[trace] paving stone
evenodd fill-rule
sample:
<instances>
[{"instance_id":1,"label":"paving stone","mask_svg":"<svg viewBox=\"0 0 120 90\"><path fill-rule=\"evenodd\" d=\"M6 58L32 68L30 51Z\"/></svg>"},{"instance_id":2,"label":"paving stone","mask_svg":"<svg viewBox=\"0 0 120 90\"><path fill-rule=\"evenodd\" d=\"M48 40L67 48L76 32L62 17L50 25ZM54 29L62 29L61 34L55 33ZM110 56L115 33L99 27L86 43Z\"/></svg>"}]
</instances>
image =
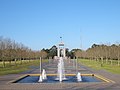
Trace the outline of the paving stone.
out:
<instances>
[{"instance_id":1,"label":"paving stone","mask_svg":"<svg viewBox=\"0 0 120 90\"><path fill-rule=\"evenodd\" d=\"M34 74L39 73L39 67L33 68L29 71L24 72L19 74L11 74L3 76L0 76L0 90L120 90L120 76L119 74L115 74L108 72L104 70L94 70L83 65L79 64L78 67L78 71L82 73L92 73L101 75L105 77L114 81L116 82L114 83L41 83L43 84L39 83L27 84L11 83L7 83L10 82L12 80L13 80L19 77L24 75L25 74ZM54 62L43 64L43 68L45 68L47 73L48 74L53 73L51 74L57 73L57 61L54 61ZM74 65L73 67L73 63L68 63L68 61L65 61L65 70L67 74L74 73L76 73L76 69Z\"/></svg>"}]
</instances>

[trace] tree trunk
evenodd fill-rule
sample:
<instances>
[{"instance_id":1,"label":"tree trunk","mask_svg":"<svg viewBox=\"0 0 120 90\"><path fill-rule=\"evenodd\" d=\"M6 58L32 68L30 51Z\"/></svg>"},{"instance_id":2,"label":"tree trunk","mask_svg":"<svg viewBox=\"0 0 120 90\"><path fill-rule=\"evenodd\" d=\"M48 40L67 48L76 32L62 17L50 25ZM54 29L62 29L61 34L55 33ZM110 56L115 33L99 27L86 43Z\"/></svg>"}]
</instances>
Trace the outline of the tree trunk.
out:
<instances>
[{"instance_id":1,"label":"tree trunk","mask_svg":"<svg viewBox=\"0 0 120 90\"><path fill-rule=\"evenodd\" d=\"M103 67L103 57L101 57L101 67Z\"/></svg>"},{"instance_id":2,"label":"tree trunk","mask_svg":"<svg viewBox=\"0 0 120 90\"><path fill-rule=\"evenodd\" d=\"M22 59L20 59L21 63L19 64L22 64Z\"/></svg>"},{"instance_id":3,"label":"tree trunk","mask_svg":"<svg viewBox=\"0 0 120 90\"><path fill-rule=\"evenodd\" d=\"M9 64L11 67L11 60L9 60Z\"/></svg>"},{"instance_id":4,"label":"tree trunk","mask_svg":"<svg viewBox=\"0 0 120 90\"><path fill-rule=\"evenodd\" d=\"M99 61L98 56L96 61L98 62Z\"/></svg>"},{"instance_id":5,"label":"tree trunk","mask_svg":"<svg viewBox=\"0 0 120 90\"><path fill-rule=\"evenodd\" d=\"M113 65L113 61L111 59L111 65Z\"/></svg>"},{"instance_id":6,"label":"tree trunk","mask_svg":"<svg viewBox=\"0 0 120 90\"><path fill-rule=\"evenodd\" d=\"M3 59L3 69L5 66L5 61Z\"/></svg>"},{"instance_id":7,"label":"tree trunk","mask_svg":"<svg viewBox=\"0 0 120 90\"><path fill-rule=\"evenodd\" d=\"M30 63L30 59L29 57L29 61Z\"/></svg>"},{"instance_id":8,"label":"tree trunk","mask_svg":"<svg viewBox=\"0 0 120 90\"><path fill-rule=\"evenodd\" d=\"M15 66L17 66L16 59L14 60L15 62Z\"/></svg>"},{"instance_id":9,"label":"tree trunk","mask_svg":"<svg viewBox=\"0 0 120 90\"><path fill-rule=\"evenodd\" d=\"M118 57L118 66L120 66L120 59Z\"/></svg>"},{"instance_id":10,"label":"tree trunk","mask_svg":"<svg viewBox=\"0 0 120 90\"><path fill-rule=\"evenodd\" d=\"M108 58L106 58L106 64L108 64Z\"/></svg>"}]
</instances>

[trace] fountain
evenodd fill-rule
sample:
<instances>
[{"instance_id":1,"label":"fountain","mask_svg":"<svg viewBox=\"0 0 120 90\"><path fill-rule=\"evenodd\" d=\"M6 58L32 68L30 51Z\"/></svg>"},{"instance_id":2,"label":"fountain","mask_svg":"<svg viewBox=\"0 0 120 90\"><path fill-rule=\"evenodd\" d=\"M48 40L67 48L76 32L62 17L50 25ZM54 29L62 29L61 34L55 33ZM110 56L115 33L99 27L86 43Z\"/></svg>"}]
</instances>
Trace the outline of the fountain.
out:
<instances>
[{"instance_id":1,"label":"fountain","mask_svg":"<svg viewBox=\"0 0 120 90\"><path fill-rule=\"evenodd\" d=\"M43 82L42 75L40 75L39 78L38 82Z\"/></svg>"},{"instance_id":2,"label":"fountain","mask_svg":"<svg viewBox=\"0 0 120 90\"><path fill-rule=\"evenodd\" d=\"M57 76L56 80L59 80L61 82L64 80L66 80L65 73L64 65L63 58L64 57L60 57L58 64L58 69Z\"/></svg>"},{"instance_id":3,"label":"fountain","mask_svg":"<svg viewBox=\"0 0 120 90\"><path fill-rule=\"evenodd\" d=\"M65 56L65 48L64 48L64 44L62 43L60 43L58 48L58 64L57 67L58 67L58 70L57 70L57 78L55 80L59 80L59 82L62 82L63 80L66 80L66 77L65 77L65 68L64 68L64 61L63 61L63 57L65 58L66 56ZM43 82L43 80L47 79L46 72L45 72L45 69L43 69L43 71L42 71L42 75L40 75L38 82ZM41 65L41 64L40 65ZM41 66L40 66L41 67Z\"/></svg>"},{"instance_id":4,"label":"fountain","mask_svg":"<svg viewBox=\"0 0 120 90\"><path fill-rule=\"evenodd\" d=\"M43 69L42 74L42 79L45 80L47 79L46 73L45 69Z\"/></svg>"},{"instance_id":5,"label":"fountain","mask_svg":"<svg viewBox=\"0 0 120 90\"><path fill-rule=\"evenodd\" d=\"M34 74L36 75L32 74L29 74L26 76L22 78L17 80L18 81L14 81L14 83L60 83L58 82L62 83L61 82L69 83L73 82L72 83L89 82L103 82L107 81L105 79L101 79L99 76L92 74L84 74L84 75L79 72L76 73L78 74L73 74L73 71L72 74L68 73L70 74L65 74L64 61L64 60L68 58L66 58L66 53L64 52L66 52L64 47L64 43L60 43L57 50L57 57L56 55L57 59L55 59L59 61L58 62L56 66L57 66L57 74L53 74L49 73L51 74L46 74L45 68L44 70L43 68L42 73L41 72L42 66L40 61L40 72L41 74ZM76 66L76 72L77 70L77 64Z\"/></svg>"},{"instance_id":6,"label":"fountain","mask_svg":"<svg viewBox=\"0 0 120 90\"><path fill-rule=\"evenodd\" d=\"M80 82L82 81L81 73L79 71L76 76L77 77L77 81Z\"/></svg>"},{"instance_id":7,"label":"fountain","mask_svg":"<svg viewBox=\"0 0 120 90\"><path fill-rule=\"evenodd\" d=\"M47 77L46 72L44 68L43 70L42 73L43 74L39 76L39 78L38 82L44 82L42 81L47 79Z\"/></svg>"}]
</instances>

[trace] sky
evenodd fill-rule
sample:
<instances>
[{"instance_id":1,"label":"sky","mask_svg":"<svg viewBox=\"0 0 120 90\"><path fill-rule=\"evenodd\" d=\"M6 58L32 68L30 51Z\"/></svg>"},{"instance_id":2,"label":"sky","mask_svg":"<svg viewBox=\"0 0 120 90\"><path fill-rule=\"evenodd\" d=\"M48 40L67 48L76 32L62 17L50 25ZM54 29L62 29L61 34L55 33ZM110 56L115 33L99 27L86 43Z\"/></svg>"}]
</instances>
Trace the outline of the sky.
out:
<instances>
[{"instance_id":1,"label":"sky","mask_svg":"<svg viewBox=\"0 0 120 90\"><path fill-rule=\"evenodd\" d=\"M85 50L95 43L98 44L104 44L120 42L120 0L0 0L0 36L6 37L16 41L17 42L22 43L27 46L33 49L34 50L40 50L43 48L49 48L53 46L53 45L57 45L60 41L60 37L61 37L67 48L71 49L76 48L81 48Z\"/></svg>"}]
</instances>

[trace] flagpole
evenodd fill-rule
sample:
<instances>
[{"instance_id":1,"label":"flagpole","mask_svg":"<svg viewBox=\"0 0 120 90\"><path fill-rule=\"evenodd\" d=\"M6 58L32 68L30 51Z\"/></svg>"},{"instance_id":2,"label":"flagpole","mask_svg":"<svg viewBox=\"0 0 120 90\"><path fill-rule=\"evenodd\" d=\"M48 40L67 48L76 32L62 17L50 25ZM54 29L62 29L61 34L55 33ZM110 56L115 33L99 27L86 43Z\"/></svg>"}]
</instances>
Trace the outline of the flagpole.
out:
<instances>
[{"instance_id":1,"label":"flagpole","mask_svg":"<svg viewBox=\"0 0 120 90\"><path fill-rule=\"evenodd\" d=\"M60 37L61 41L62 43L62 37Z\"/></svg>"}]
</instances>

